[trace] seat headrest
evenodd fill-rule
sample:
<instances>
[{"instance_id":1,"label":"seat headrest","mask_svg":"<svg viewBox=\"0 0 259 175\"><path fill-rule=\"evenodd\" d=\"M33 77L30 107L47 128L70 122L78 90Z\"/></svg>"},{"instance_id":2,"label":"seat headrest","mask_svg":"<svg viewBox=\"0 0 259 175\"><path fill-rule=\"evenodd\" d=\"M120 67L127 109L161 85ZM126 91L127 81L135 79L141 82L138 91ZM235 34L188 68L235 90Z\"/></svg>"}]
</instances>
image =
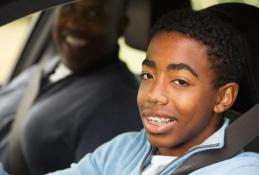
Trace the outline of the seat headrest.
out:
<instances>
[{"instance_id":1,"label":"seat headrest","mask_svg":"<svg viewBox=\"0 0 259 175\"><path fill-rule=\"evenodd\" d=\"M128 45L137 49L144 50L146 50L148 39L149 32L151 25L151 17L152 19L151 10L151 5L150 0L130 0L129 3L127 11L127 15L128 15L130 19L130 23L125 33L125 41Z\"/></svg>"},{"instance_id":2,"label":"seat headrest","mask_svg":"<svg viewBox=\"0 0 259 175\"><path fill-rule=\"evenodd\" d=\"M258 24L259 17L259 9L253 6L245 4L237 3L224 3L226 4L221 4L210 7L205 10L213 11L222 15L229 19L231 23L237 26L247 40L246 46L247 48L246 66L245 74L240 84L239 94L235 103L232 109L233 109L239 112L244 113L258 102L259 102L259 43L259 22Z\"/></svg>"},{"instance_id":3,"label":"seat headrest","mask_svg":"<svg viewBox=\"0 0 259 175\"><path fill-rule=\"evenodd\" d=\"M173 0L165 0L161 1L153 0L130 0L129 3L127 11L130 21L129 25L125 33L125 42L130 46L137 49L144 50L144 52L147 48L150 30L150 29L153 24L160 16L169 11L175 9L190 7L191 5L189 1L177 0L171 1Z\"/></svg>"},{"instance_id":4,"label":"seat headrest","mask_svg":"<svg viewBox=\"0 0 259 175\"><path fill-rule=\"evenodd\" d=\"M259 25L258 21L259 17L259 9L253 6L248 5L239 3L225 3L227 4L222 4L210 7L208 9L224 15L229 18L232 23L237 26L242 33L243 33L247 40L246 45L247 48L246 67L245 73L243 79L240 84L239 94L235 103L232 109L237 111L243 113L259 102L259 42ZM259 152L259 137L251 143L246 147L247 150Z\"/></svg>"}]
</instances>

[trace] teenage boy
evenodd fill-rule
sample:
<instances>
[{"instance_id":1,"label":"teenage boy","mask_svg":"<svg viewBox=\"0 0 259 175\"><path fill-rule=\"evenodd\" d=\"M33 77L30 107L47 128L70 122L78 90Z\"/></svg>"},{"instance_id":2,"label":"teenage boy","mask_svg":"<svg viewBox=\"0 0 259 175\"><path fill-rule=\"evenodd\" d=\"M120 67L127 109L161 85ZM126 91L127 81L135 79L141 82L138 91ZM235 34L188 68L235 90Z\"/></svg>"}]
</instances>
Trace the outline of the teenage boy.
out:
<instances>
[{"instance_id":1,"label":"teenage boy","mask_svg":"<svg viewBox=\"0 0 259 175\"><path fill-rule=\"evenodd\" d=\"M137 99L142 121L145 129L139 132L134 132L123 134L100 147L94 152L85 156L79 163L73 164L71 168L53 173L55 175L63 174L120 175L140 175L170 174L189 157L198 152L211 149L220 149L224 147L224 140L225 130L229 124L229 109L236 99L243 70L245 51L243 46L244 40L239 30L225 20L206 10L195 12L191 10L182 10L167 14L157 22L152 31L146 58L142 65L141 83ZM254 175L259 174L259 154L250 152L242 152L229 159L195 170L192 175L204 174L209 175L236 175L245 174Z\"/></svg>"}]
</instances>

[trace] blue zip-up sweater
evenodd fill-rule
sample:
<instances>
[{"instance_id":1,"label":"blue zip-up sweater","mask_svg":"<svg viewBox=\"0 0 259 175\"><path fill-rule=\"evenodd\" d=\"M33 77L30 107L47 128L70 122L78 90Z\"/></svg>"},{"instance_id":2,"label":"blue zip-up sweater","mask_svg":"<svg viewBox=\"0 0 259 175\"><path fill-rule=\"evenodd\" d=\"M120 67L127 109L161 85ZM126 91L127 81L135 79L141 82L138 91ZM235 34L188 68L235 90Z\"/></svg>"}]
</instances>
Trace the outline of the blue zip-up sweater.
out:
<instances>
[{"instance_id":1,"label":"blue zip-up sweater","mask_svg":"<svg viewBox=\"0 0 259 175\"><path fill-rule=\"evenodd\" d=\"M53 173L50 175L141 175L143 168L149 165L152 156L153 148L148 142L144 130L137 132L132 132L119 135L114 139L98 148L95 152L88 154L77 164L72 164L71 168ZM259 154L250 152L242 152L230 159L202 168L190 173L190 175L259 175ZM159 175L169 175L183 162L189 157L195 153L210 149L221 149L224 145L225 128L229 125L229 120L227 118L220 129L207 139L203 143L192 148L182 156L171 162Z\"/></svg>"}]
</instances>

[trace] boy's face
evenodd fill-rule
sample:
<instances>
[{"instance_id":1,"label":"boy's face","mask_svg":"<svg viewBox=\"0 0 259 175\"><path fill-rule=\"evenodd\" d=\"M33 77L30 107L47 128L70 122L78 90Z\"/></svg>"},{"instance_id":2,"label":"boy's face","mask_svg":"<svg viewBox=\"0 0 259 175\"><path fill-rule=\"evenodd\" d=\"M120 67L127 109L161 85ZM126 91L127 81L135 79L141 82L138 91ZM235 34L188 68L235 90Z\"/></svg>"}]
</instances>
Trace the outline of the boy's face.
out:
<instances>
[{"instance_id":1,"label":"boy's face","mask_svg":"<svg viewBox=\"0 0 259 175\"><path fill-rule=\"evenodd\" d=\"M199 144L218 129L220 118L213 110L217 100L217 89L213 86L212 82L214 75L207 57L207 49L205 45L191 38L178 33L169 33L161 32L154 36L149 45L146 58L143 62L142 71L142 79L138 95L138 105L140 110L142 121L146 130L147 136L150 143L154 146L158 147L160 154L165 155L169 155L180 156L190 148L195 145Z\"/></svg>"}]
</instances>

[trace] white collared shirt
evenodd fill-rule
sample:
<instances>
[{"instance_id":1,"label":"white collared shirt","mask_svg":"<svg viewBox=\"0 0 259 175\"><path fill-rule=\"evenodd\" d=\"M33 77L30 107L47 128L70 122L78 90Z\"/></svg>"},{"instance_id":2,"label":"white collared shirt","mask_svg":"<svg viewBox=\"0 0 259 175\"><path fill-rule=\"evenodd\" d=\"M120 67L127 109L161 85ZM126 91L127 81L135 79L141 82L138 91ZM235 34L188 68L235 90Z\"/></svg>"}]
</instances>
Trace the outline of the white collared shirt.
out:
<instances>
[{"instance_id":1,"label":"white collared shirt","mask_svg":"<svg viewBox=\"0 0 259 175\"><path fill-rule=\"evenodd\" d=\"M150 165L145 168L141 175L158 175L168 164L176 159L177 159L177 157L171 156L165 156L157 155L153 155L151 161Z\"/></svg>"},{"instance_id":2,"label":"white collared shirt","mask_svg":"<svg viewBox=\"0 0 259 175\"><path fill-rule=\"evenodd\" d=\"M52 83L54 83L58 81L63 79L72 74L72 71L62 63L60 62L56 68L54 72L54 73L49 76L49 81Z\"/></svg>"}]
</instances>

